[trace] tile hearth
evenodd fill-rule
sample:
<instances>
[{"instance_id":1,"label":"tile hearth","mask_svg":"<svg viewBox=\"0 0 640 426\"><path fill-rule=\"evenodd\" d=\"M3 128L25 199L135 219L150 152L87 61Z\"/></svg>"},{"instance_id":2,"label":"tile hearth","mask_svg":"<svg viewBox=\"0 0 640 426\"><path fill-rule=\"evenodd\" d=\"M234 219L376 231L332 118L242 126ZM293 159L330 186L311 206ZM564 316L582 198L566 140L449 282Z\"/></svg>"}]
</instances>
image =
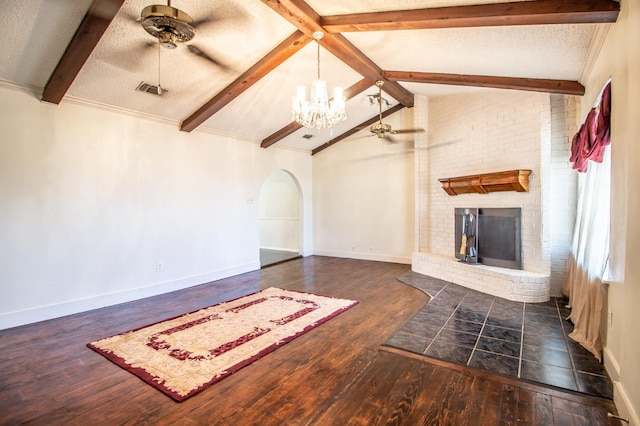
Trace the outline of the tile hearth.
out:
<instances>
[{"instance_id":1,"label":"tile hearth","mask_svg":"<svg viewBox=\"0 0 640 426\"><path fill-rule=\"evenodd\" d=\"M543 303L526 303L507 300L413 272L408 272L397 279L426 292L433 298L384 344L405 350L494 373L523 379L583 393L613 399L612 383L603 366L592 354L568 337L573 327L572 323L564 319L569 315L565 299L555 298Z\"/></svg>"}]
</instances>

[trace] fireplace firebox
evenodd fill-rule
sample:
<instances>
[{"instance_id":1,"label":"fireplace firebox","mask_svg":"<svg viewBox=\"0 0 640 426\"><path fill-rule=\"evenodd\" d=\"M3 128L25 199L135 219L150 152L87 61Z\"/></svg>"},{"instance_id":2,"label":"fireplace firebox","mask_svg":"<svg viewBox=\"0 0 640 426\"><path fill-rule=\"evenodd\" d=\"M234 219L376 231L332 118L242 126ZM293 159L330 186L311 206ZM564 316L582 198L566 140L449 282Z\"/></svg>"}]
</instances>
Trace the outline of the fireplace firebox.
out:
<instances>
[{"instance_id":1,"label":"fireplace firebox","mask_svg":"<svg viewBox=\"0 0 640 426\"><path fill-rule=\"evenodd\" d=\"M481 263L485 265L516 269L522 269L522 253L521 208L455 208L455 239L454 243L455 255L460 261L472 264Z\"/></svg>"}]
</instances>

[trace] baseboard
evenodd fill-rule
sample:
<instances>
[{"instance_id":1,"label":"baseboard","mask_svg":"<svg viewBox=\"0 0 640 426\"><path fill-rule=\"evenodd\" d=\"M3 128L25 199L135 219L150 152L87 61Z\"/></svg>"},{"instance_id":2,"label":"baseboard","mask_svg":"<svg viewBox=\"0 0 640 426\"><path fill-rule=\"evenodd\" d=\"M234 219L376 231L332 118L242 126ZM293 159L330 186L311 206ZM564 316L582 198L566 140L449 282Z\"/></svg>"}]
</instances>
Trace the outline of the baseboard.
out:
<instances>
[{"instance_id":1,"label":"baseboard","mask_svg":"<svg viewBox=\"0 0 640 426\"><path fill-rule=\"evenodd\" d=\"M194 276L187 277L174 281L157 283L147 286L114 293L100 295L88 298L70 301L58 304L4 314L0 314L0 330L74 314L104 307L141 299L191 287L213 281L260 269L259 261Z\"/></svg>"},{"instance_id":2,"label":"baseboard","mask_svg":"<svg viewBox=\"0 0 640 426\"><path fill-rule=\"evenodd\" d=\"M603 362L606 370L610 377L614 381L619 381L620 374L620 370L619 365L616 359L613 355L609 350L608 347L603 347Z\"/></svg>"},{"instance_id":3,"label":"baseboard","mask_svg":"<svg viewBox=\"0 0 640 426\"><path fill-rule=\"evenodd\" d=\"M299 250L288 248L273 247L265 246L261 246L260 249L273 250L278 251L282 251L295 253L299 253Z\"/></svg>"},{"instance_id":4,"label":"baseboard","mask_svg":"<svg viewBox=\"0 0 640 426\"><path fill-rule=\"evenodd\" d=\"M620 381L620 370L619 365L616 359L606 346L603 350L605 368L613 382L614 388L614 402L620 416L629 419L629 425L634 426L640 426L640 418L636 409L639 407L634 407L625 390L622 383Z\"/></svg>"},{"instance_id":5,"label":"baseboard","mask_svg":"<svg viewBox=\"0 0 640 426\"><path fill-rule=\"evenodd\" d=\"M640 426L640 418L637 413L625 391L620 382L614 382L614 402L618 411L618 415L624 418L629 419L629 426Z\"/></svg>"},{"instance_id":6,"label":"baseboard","mask_svg":"<svg viewBox=\"0 0 640 426\"><path fill-rule=\"evenodd\" d=\"M314 250L313 254L321 256L326 256L344 258L363 260L368 260L386 262L405 264L411 264L411 256L398 256L375 253L347 252L324 250Z\"/></svg>"}]
</instances>

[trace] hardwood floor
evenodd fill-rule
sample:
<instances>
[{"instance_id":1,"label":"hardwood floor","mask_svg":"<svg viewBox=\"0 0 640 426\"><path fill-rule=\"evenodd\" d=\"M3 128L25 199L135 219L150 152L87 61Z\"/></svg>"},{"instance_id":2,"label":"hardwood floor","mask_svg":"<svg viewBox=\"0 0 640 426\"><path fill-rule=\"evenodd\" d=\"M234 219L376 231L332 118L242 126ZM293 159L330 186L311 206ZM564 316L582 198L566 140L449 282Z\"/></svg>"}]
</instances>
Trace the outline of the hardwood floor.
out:
<instances>
[{"instance_id":1,"label":"hardwood floor","mask_svg":"<svg viewBox=\"0 0 640 426\"><path fill-rule=\"evenodd\" d=\"M410 266L396 264L310 256L265 269L164 295L35 324L0 331L0 424L224 424L260 425L417 424L611 424L605 413L616 410L610 400L581 396L510 379L379 346L428 301L425 294L396 280ZM88 342L272 286L358 300L360 304L182 403L176 402L86 347Z\"/></svg>"}]
</instances>

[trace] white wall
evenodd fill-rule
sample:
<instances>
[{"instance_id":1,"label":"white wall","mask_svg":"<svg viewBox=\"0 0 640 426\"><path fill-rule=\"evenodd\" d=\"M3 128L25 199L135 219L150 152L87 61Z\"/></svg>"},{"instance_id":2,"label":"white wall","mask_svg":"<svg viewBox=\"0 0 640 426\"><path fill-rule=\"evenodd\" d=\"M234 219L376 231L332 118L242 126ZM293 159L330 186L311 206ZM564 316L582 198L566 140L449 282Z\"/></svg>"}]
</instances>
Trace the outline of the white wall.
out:
<instances>
[{"instance_id":1,"label":"white wall","mask_svg":"<svg viewBox=\"0 0 640 426\"><path fill-rule=\"evenodd\" d=\"M608 289L608 310L613 314L613 322L608 325L604 351L605 364L614 381L614 395L616 406L624 417L630 417L633 425L640 426L640 334L637 327L640 322L640 223L637 219L640 206L640 1L622 1L620 15L617 22L611 26L594 66L584 82L586 88L581 116L582 120L608 78L612 78L612 144L611 250L610 255L611 283Z\"/></svg>"},{"instance_id":2,"label":"white wall","mask_svg":"<svg viewBox=\"0 0 640 426\"><path fill-rule=\"evenodd\" d=\"M314 253L320 255L410 263L414 240L414 187L413 140L409 137L406 142L390 144L373 137L365 130L328 148L313 156ZM405 109L383 120L397 129L413 127L413 111Z\"/></svg>"},{"instance_id":3,"label":"white wall","mask_svg":"<svg viewBox=\"0 0 640 426\"><path fill-rule=\"evenodd\" d=\"M261 248L298 252L300 251L301 234L300 229L302 223L301 214L301 195L297 184L289 173L283 170L274 170L269 175L262 186L259 199L260 243Z\"/></svg>"},{"instance_id":4,"label":"white wall","mask_svg":"<svg viewBox=\"0 0 640 426\"><path fill-rule=\"evenodd\" d=\"M258 199L261 185L272 170L285 169L296 175L304 195L303 217L311 218L311 158L309 154L273 148L266 150L251 142L203 132L180 133L177 123L165 123L82 105L66 100L59 106L43 103L15 88L0 87L0 239L0 329L178 289L259 268L259 226L257 205L249 201ZM305 221L303 251L308 254L313 246L311 219Z\"/></svg>"}]
</instances>

